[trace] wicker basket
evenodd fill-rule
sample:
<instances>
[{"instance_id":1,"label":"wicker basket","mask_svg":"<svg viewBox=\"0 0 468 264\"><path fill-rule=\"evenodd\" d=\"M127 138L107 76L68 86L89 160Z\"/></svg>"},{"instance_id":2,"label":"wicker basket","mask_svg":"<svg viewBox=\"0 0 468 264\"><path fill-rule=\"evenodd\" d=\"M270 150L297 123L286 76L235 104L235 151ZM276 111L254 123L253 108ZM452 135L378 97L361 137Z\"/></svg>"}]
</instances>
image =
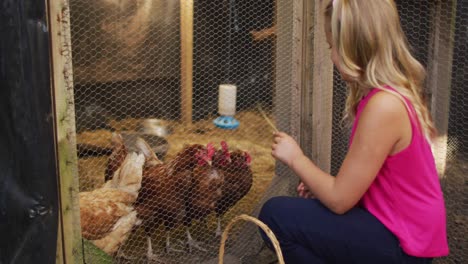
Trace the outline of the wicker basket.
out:
<instances>
[{"instance_id":1,"label":"wicker basket","mask_svg":"<svg viewBox=\"0 0 468 264\"><path fill-rule=\"evenodd\" d=\"M219 264L223 264L224 260L225 247L226 241L228 237L229 232L233 225L240 220L244 220L255 224L263 230L270 239L274 247L276 254L278 258L278 264L285 264L284 260L280 246L280 245L274 234L269 227L259 220L253 217L243 214L232 219L225 229L222 235L221 243L219 251Z\"/></svg>"}]
</instances>

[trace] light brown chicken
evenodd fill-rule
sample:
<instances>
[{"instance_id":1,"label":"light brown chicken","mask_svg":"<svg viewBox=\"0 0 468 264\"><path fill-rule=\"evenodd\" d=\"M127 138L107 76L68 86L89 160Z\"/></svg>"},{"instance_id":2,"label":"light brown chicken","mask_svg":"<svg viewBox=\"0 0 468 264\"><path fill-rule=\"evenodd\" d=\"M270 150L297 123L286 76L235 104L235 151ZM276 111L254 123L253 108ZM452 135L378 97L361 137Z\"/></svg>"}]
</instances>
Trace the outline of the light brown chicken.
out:
<instances>
[{"instance_id":1,"label":"light brown chicken","mask_svg":"<svg viewBox=\"0 0 468 264\"><path fill-rule=\"evenodd\" d=\"M138 224L137 213L133 206L137 198L141 186L142 176L142 172L145 159L143 155L135 153L129 153L118 170L114 174L114 178L104 184L104 186L89 192L82 192L79 194L80 206L80 215L82 234L83 237L91 241L105 252L111 255L115 254L121 245L126 241L134 226Z\"/></svg>"}]
</instances>

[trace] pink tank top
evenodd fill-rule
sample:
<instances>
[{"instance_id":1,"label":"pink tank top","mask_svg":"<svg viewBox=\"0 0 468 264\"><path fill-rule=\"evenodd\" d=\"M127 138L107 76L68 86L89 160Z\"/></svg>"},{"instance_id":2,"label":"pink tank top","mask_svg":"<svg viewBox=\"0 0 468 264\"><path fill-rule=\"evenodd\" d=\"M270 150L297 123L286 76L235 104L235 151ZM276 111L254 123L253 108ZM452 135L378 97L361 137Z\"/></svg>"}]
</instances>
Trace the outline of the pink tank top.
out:
<instances>
[{"instance_id":1,"label":"pink tank top","mask_svg":"<svg viewBox=\"0 0 468 264\"><path fill-rule=\"evenodd\" d=\"M446 227L446 214L443 196L432 152L428 142L422 133L411 102L405 99L411 111L410 117L412 129L412 139L410 145L399 153L387 157L374 181L361 199L361 205L377 218L397 237L404 252L411 256L422 257L437 257L447 255L449 251L447 242ZM374 88L358 104L356 116L353 126L350 143L352 141L361 114L370 99L381 90Z\"/></svg>"}]
</instances>

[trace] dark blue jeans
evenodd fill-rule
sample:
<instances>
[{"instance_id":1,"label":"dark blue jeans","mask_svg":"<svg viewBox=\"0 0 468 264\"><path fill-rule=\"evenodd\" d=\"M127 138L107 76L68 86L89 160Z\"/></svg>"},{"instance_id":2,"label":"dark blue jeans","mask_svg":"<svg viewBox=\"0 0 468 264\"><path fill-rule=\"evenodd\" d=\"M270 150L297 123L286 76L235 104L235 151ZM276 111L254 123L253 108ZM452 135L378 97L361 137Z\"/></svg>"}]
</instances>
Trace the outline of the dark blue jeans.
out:
<instances>
[{"instance_id":1,"label":"dark blue jeans","mask_svg":"<svg viewBox=\"0 0 468 264\"><path fill-rule=\"evenodd\" d=\"M258 218L269 226L279 240L286 264L298 264L302 263L313 264L329 263L390 264L400 263L409 264L422 264L431 263L433 259L419 258L406 255L402 250L396 237L374 216L362 208L355 208L343 215L336 215L315 199L308 199L288 197L275 197L265 203ZM272 249L271 243L266 235L261 230L261 235L266 243Z\"/></svg>"}]
</instances>

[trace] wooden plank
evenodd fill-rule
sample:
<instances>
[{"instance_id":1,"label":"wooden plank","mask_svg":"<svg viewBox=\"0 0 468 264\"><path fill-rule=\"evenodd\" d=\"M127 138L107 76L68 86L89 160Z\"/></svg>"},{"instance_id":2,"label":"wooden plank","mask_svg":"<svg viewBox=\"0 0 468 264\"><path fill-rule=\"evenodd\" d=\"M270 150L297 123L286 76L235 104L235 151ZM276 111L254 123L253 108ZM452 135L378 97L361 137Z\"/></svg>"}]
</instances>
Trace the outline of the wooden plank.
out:
<instances>
[{"instance_id":1,"label":"wooden plank","mask_svg":"<svg viewBox=\"0 0 468 264\"><path fill-rule=\"evenodd\" d=\"M304 5L304 0L275 0L276 14L276 22L273 26L276 36L275 49L275 68L274 107L273 112L277 128L281 131L287 132L294 138L299 141L301 128L301 98L303 49ZM294 174L287 166L280 162L276 162L275 167L275 176L260 200L259 204L250 215L258 216L262 204L273 196L286 195L293 195L297 186L298 179ZM258 229L253 225L245 225L239 232L239 237L231 248L231 252L243 252L248 263L260 263L258 259L266 256L268 249L262 250L263 240L257 235ZM247 250L245 241L250 241ZM265 121L265 129L270 129L268 126Z\"/></svg>"},{"instance_id":2,"label":"wooden plank","mask_svg":"<svg viewBox=\"0 0 468 264\"><path fill-rule=\"evenodd\" d=\"M456 1L436 1L434 8L431 42L430 48L427 85L429 90L432 95L431 102L431 113L436 127L440 135L432 142L432 147L438 171L440 177L444 177L446 167L447 151L447 142L450 100L452 71L452 67L455 31Z\"/></svg>"},{"instance_id":3,"label":"wooden plank","mask_svg":"<svg viewBox=\"0 0 468 264\"><path fill-rule=\"evenodd\" d=\"M276 28L277 49L276 56L276 74L275 115L278 128L283 131L288 132L292 137L298 141L306 154L311 158L311 134L312 130L311 103L310 85L307 79L310 75L311 71L307 64L311 65L312 59L310 55L310 51L311 47L310 42L310 25L315 21L311 21L312 11L309 6L313 5L313 0L301 0L299 1L294 1L290 4L283 3L278 6L278 14ZM285 175L288 170L281 164L277 164L276 173L282 176L292 177L293 173ZM296 178L292 179L289 184L289 191L294 191L297 183Z\"/></svg>"},{"instance_id":4,"label":"wooden plank","mask_svg":"<svg viewBox=\"0 0 468 264\"><path fill-rule=\"evenodd\" d=\"M186 123L192 123L193 105L193 9L194 7L193 0L180 0L180 11L181 20L180 24L181 28L180 32L181 42L181 107L182 122Z\"/></svg>"},{"instance_id":5,"label":"wooden plank","mask_svg":"<svg viewBox=\"0 0 468 264\"><path fill-rule=\"evenodd\" d=\"M304 82L303 73L303 69L305 66L304 45L305 41L304 36L305 19L304 15L305 15L306 0L293 1L293 25L292 48L292 69L291 73L292 75L291 98L291 115L290 134L299 142L301 142L301 115L302 111L301 104L302 93Z\"/></svg>"},{"instance_id":6,"label":"wooden plank","mask_svg":"<svg viewBox=\"0 0 468 264\"><path fill-rule=\"evenodd\" d=\"M312 151L313 147L312 142L312 134L313 128L312 124L313 116L312 108L313 96L312 69L313 65L313 51L314 7L312 0L305 0L304 3L303 12L304 22L302 28L302 37L303 41L302 50L303 65L302 69L301 78L303 81L301 88L302 97L301 106L301 146L304 152L308 157L312 157Z\"/></svg>"},{"instance_id":7,"label":"wooden plank","mask_svg":"<svg viewBox=\"0 0 468 264\"><path fill-rule=\"evenodd\" d=\"M58 264L65 263L64 256L64 251L62 242L63 235L62 231L63 227L62 224L62 220L60 214L58 214L58 218L59 222L58 225L57 240L56 259L56 263Z\"/></svg>"},{"instance_id":8,"label":"wooden plank","mask_svg":"<svg viewBox=\"0 0 468 264\"><path fill-rule=\"evenodd\" d=\"M302 68L303 55L302 52L303 21L303 16L304 0L292 1L282 0L278 0L276 4L277 12L275 29L276 33L276 56L275 60L276 64L276 70L275 74L276 78L274 98L274 116L278 129L288 133L300 143L301 104ZM289 187L283 191L293 190L297 182L292 172L283 163L276 163L276 167L275 171L277 176L293 179L288 181Z\"/></svg>"},{"instance_id":9,"label":"wooden plank","mask_svg":"<svg viewBox=\"0 0 468 264\"><path fill-rule=\"evenodd\" d=\"M58 160L60 209L61 228L62 240L59 244L62 248L63 255L58 257L57 261L63 261L63 263L83 263L82 241L81 234L78 195L79 190L78 185L77 155L76 146L75 119L73 94L73 81L71 57L70 20L69 4L67 0L48 0L49 13L48 16L51 39L52 79L52 86L54 97L56 136Z\"/></svg>"},{"instance_id":10,"label":"wooden plank","mask_svg":"<svg viewBox=\"0 0 468 264\"><path fill-rule=\"evenodd\" d=\"M333 104L333 64L330 58L330 51L326 42L326 36L324 28L324 19L322 1L307 0L307 25L305 34L308 40L304 47L304 51L306 60L304 77L305 81L304 92L303 92L305 100L303 109L304 113L303 129L304 133L311 133L311 136L304 137L304 145L311 149L311 157L317 166L326 172L330 172L331 166L332 136Z\"/></svg>"},{"instance_id":11,"label":"wooden plank","mask_svg":"<svg viewBox=\"0 0 468 264\"><path fill-rule=\"evenodd\" d=\"M276 49L275 72L276 79L274 95L274 114L277 127L281 131L289 132L291 120L290 110L291 104L292 78L293 74L292 65L293 43L293 35L291 34L293 30L293 9L298 8L298 5L285 4L283 0L276 0L280 3L277 4L276 29L276 41L275 45Z\"/></svg>"}]
</instances>

